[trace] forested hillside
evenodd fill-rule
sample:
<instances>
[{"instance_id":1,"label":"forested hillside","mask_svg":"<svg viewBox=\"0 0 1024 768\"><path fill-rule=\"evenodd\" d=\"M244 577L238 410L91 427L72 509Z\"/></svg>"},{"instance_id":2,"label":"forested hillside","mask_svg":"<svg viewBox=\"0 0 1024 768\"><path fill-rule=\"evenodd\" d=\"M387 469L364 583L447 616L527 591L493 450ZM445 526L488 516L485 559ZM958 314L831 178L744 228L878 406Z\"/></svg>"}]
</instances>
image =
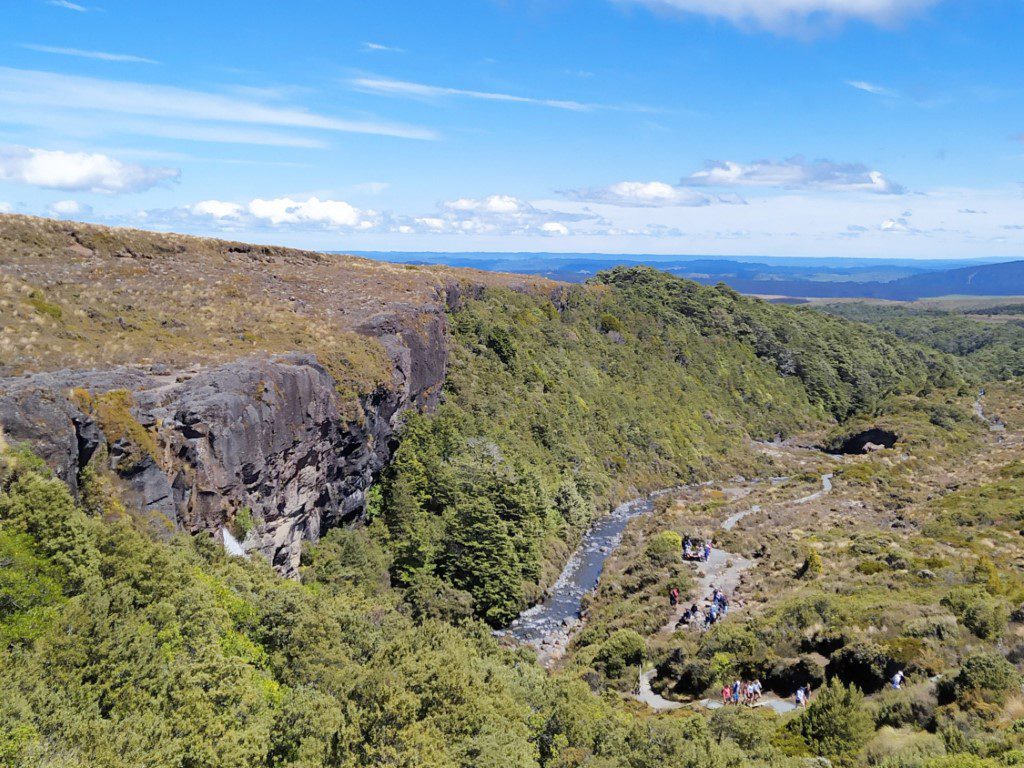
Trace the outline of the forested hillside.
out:
<instances>
[{"instance_id":1,"label":"forested hillside","mask_svg":"<svg viewBox=\"0 0 1024 768\"><path fill-rule=\"evenodd\" d=\"M79 500L22 446L3 446L0 462L0 679L0 763L15 766L180 766L184 768L235 766L621 766L625 768L740 765L750 759L736 741L716 737L701 714L654 721L597 694L601 679L571 672L549 676L526 650L501 649L488 630L505 623L551 580L587 523L610 504L638 491L769 466L748 448L748 440L827 426L881 406L888 396L958 383L945 358L801 308L778 307L640 269L612 271L590 285L555 295L491 287L451 308L451 354L440 406L433 414L408 413L394 460L371 492L367 520L354 527L336 528L303 553L299 582L279 578L261 558L229 559L207 535L159 537L123 503L103 466L91 465L81 479Z\"/></svg>"},{"instance_id":2,"label":"forested hillside","mask_svg":"<svg viewBox=\"0 0 1024 768\"><path fill-rule=\"evenodd\" d=\"M809 311L747 299L724 287L708 288L646 268L607 272L586 288L568 292L565 306L557 307L545 298L494 289L452 315L452 332L456 342L447 378L445 402L433 417L412 419L391 467L384 474L379 504L396 558L391 571L396 583L418 590L438 577L472 597L477 615L498 626L512 618L559 570L570 546L598 509L641 491L668 487L733 471L758 472L745 441L791 434L875 409L890 395L955 384L956 375L946 359Z\"/></svg>"},{"instance_id":3,"label":"forested hillside","mask_svg":"<svg viewBox=\"0 0 1024 768\"><path fill-rule=\"evenodd\" d=\"M974 310L970 312L952 311L901 305L883 305L862 303L825 304L819 307L824 312L850 320L869 324L901 338L963 359L965 372L981 380L994 378L1003 379L1024 374L1024 321L1020 318L1022 306L1018 305L1007 305L989 310ZM986 319L985 314L991 314L998 322Z\"/></svg>"}]
</instances>

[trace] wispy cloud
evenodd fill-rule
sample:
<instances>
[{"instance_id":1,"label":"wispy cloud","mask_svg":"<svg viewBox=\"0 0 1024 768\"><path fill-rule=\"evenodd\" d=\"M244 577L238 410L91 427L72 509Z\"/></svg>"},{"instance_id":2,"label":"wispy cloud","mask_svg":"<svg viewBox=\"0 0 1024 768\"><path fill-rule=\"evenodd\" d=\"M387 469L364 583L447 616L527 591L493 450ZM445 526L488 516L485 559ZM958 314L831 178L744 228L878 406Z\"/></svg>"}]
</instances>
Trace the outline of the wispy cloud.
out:
<instances>
[{"instance_id":1,"label":"wispy cloud","mask_svg":"<svg viewBox=\"0 0 1024 768\"><path fill-rule=\"evenodd\" d=\"M90 216L94 213L92 207L74 200L61 200L53 203L48 206L46 210L49 215L58 218L70 218Z\"/></svg>"},{"instance_id":2,"label":"wispy cloud","mask_svg":"<svg viewBox=\"0 0 1024 768\"><path fill-rule=\"evenodd\" d=\"M329 147L329 143L319 137L293 131L275 130L257 126L209 123L165 118L119 115L117 120L111 120L109 114L101 112L76 111L70 112L54 108L11 105L0 110L0 124L18 125L45 129L81 140L95 141L104 137L131 135L205 143L322 149Z\"/></svg>"},{"instance_id":3,"label":"wispy cloud","mask_svg":"<svg viewBox=\"0 0 1024 768\"><path fill-rule=\"evenodd\" d=\"M781 161L760 161L744 164L731 161L710 161L705 168L683 178L681 186L720 187L769 187L789 189L809 188L842 191L862 191L883 194L901 194L906 191L902 186L891 181L881 171L873 170L861 163L838 163L828 160L808 161L798 156Z\"/></svg>"},{"instance_id":4,"label":"wispy cloud","mask_svg":"<svg viewBox=\"0 0 1024 768\"><path fill-rule=\"evenodd\" d=\"M802 34L822 26L833 27L850 20L857 20L883 26L888 26L936 4L940 0L617 0L623 2L644 5L658 11L701 15L725 20L742 27L757 27L784 34Z\"/></svg>"},{"instance_id":5,"label":"wispy cloud","mask_svg":"<svg viewBox=\"0 0 1024 768\"><path fill-rule=\"evenodd\" d=\"M899 93L895 90L887 87L860 80L849 80L845 83L855 89L875 95L893 98L898 97Z\"/></svg>"},{"instance_id":6,"label":"wispy cloud","mask_svg":"<svg viewBox=\"0 0 1024 768\"><path fill-rule=\"evenodd\" d=\"M147 223L192 228L209 228L221 230L280 229L304 231L337 231L349 233L391 233L401 235L420 235L495 236L526 235L545 237L559 237L571 234L573 223L600 219L591 213L574 213L538 208L527 201L508 195L493 195L483 198L461 198L441 203L436 211L419 215L397 214L360 208L342 200L282 197L253 199L245 203L212 199L179 208L147 211L142 215Z\"/></svg>"},{"instance_id":7,"label":"wispy cloud","mask_svg":"<svg viewBox=\"0 0 1024 768\"><path fill-rule=\"evenodd\" d=\"M575 213L539 208L527 201L508 195L492 195L484 198L461 198L444 202L437 214L417 217L399 224L398 231L402 233L421 232L437 234L484 235L538 235L546 237L567 236L571 231L571 225L575 222L598 219L593 213Z\"/></svg>"},{"instance_id":8,"label":"wispy cloud","mask_svg":"<svg viewBox=\"0 0 1024 768\"><path fill-rule=\"evenodd\" d=\"M256 101L163 85L100 79L46 72L0 67L0 104L51 110L101 112L218 124L247 124L375 135L412 139L428 140L438 138L431 129L397 123L353 120L319 114L295 107L271 106ZM0 123L7 116L0 110Z\"/></svg>"},{"instance_id":9,"label":"wispy cloud","mask_svg":"<svg viewBox=\"0 0 1024 768\"><path fill-rule=\"evenodd\" d=\"M155 60L134 55L113 53L100 51L94 51L71 48L32 44L22 44L21 47L31 50L59 55L93 59L114 62L157 64Z\"/></svg>"},{"instance_id":10,"label":"wispy cloud","mask_svg":"<svg viewBox=\"0 0 1024 768\"><path fill-rule=\"evenodd\" d=\"M588 104L570 100L535 98L497 92L493 92L438 86L420 83L386 78L366 77L350 79L349 84L358 90L385 95L426 99L436 99L450 97L466 98L480 100L538 105L552 108L575 111L587 111L602 108L598 105Z\"/></svg>"},{"instance_id":11,"label":"wispy cloud","mask_svg":"<svg viewBox=\"0 0 1024 768\"><path fill-rule=\"evenodd\" d=\"M369 42L364 42L362 47L364 51L371 52L381 52L404 53L404 49L401 48L368 41Z\"/></svg>"},{"instance_id":12,"label":"wispy cloud","mask_svg":"<svg viewBox=\"0 0 1024 768\"><path fill-rule=\"evenodd\" d=\"M0 148L0 180L44 188L71 191L84 191L113 194L145 191L161 183L177 179L181 172L176 169L127 164L105 154L61 151L12 146Z\"/></svg>"},{"instance_id":13,"label":"wispy cloud","mask_svg":"<svg viewBox=\"0 0 1024 768\"><path fill-rule=\"evenodd\" d=\"M79 12L86 12L87 8L79 4L65 0L47 0L47 4L68 10Z\"/></svg>"},{"instance_id":14,"label":"wispy cloud","mask_svg":"<svg viewBox=\"0 0 1024 768\"><path fill-rule=\"evenodd\" d=\"M701 207L718 203L743 204L743 200L734 195L725 197L718 195L710 196L685 187L676 186L660 181L623 181L604 187L592 187L565 191L560 194L571 200L612 205L623 207L642 207L647 208L670 207Z\"/></svg>"}]
</instances>

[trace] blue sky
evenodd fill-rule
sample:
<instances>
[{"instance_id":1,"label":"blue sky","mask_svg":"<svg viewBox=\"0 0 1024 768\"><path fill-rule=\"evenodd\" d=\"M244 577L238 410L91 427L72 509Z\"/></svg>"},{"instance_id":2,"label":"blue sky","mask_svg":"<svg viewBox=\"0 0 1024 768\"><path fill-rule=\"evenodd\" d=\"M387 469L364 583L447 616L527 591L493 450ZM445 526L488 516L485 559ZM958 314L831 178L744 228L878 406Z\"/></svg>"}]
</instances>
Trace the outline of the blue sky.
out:
<instances>
[{"instance_id":1,"label":"blue sky","mask_svg":"<svg viewBox=\"0 0 1024 768\"><path fill-rule=\"evenodd\" d=\"M1024 27L1024 3L1018 0L433 0L390 2L120 2L116 0L10 0L0 43L0 210L339 250L533 251L905 257L1024 257L1024 89L1019 34Z\"/></svg>"}]
</instances>

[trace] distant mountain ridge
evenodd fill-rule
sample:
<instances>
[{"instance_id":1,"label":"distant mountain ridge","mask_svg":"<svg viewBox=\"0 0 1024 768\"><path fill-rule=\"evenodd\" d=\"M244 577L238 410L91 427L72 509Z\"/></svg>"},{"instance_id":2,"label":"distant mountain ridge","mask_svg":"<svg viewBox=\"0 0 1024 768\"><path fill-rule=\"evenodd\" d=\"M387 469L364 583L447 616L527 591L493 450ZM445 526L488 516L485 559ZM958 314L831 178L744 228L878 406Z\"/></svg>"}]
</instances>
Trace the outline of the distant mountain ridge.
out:
<instances>
[{"instance_id":1,"label":"distant mountain ridge","mask_svg":"<svg viewBox=\"0 0 1024 768\"><path fill-rule=\"evenodd\" d=\"M601 254L510 254L366 253L362 255L382 260L421 264L437 264L536 275L569 282L583 282L612 267L645 265L707 285L725 283L742 293L804 298L872 298L904 301L952 294L985 296L1024 295L1024 261L985 263L971 261L838 259L758 257L752 261L706 257L669 260L630 255L619 259Z\"/></svg>"}]
</instances>

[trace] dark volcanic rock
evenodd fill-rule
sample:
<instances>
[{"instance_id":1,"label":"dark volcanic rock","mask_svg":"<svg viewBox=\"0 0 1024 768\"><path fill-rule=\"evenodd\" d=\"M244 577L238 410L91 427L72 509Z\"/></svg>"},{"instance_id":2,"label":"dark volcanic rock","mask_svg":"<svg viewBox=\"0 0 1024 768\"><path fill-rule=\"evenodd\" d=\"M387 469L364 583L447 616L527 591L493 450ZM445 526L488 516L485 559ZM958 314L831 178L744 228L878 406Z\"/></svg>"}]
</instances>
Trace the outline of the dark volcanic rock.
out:
<instances>
[{"instance_id":1,"label":"dark volcanic rock","mask_svg":"<svg viewBox=\"0 0 1024 768\"><path fill-rule=\"evenodd\" d=\"M428 409L435 405L443 382L447 357L444 314L437 311L401 321L388 316L362 329L381 341L393 362L392 383L351 401L343 401L331 376L313 356L298 353L268 357L253 357L187 372L124 367L105 371L61 371L0 380L0 425L12 441L27 441L76 492L79 473L104 443L110 469L119 477L127 502L147 515L193 533L206 531L216 536L246 507L255 523L243 542L246 549L263 553L284 576L296 575L303 540L316 541L324 529L356 518L364 511L365 491L392 454L399 417L406 408ZM156 452L141 452L124 438L111 440L95 416L78 406L70 393L75 387L96 395L120 389L131 393L131 416L153 436Z\"/></svg>"}]
</instances>

